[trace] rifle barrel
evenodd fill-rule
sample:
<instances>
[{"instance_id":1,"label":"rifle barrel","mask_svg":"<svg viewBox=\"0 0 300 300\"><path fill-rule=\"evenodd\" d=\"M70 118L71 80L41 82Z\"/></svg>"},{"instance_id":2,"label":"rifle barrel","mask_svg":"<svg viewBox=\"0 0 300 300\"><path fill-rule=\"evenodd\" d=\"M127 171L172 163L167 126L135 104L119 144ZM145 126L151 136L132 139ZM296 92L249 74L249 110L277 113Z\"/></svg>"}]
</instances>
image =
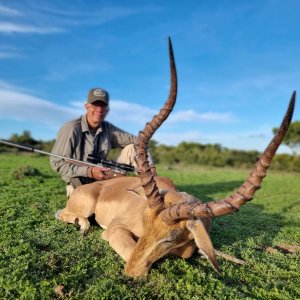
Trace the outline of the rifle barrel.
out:
<instances>
[{"instance_id":1,"label":"rifle barrel","mask_svg":"<svg viewBox=\"0 0 300 300\"><path fill-rule=\"evenodd\" d=\"M51 153L37 149L33 147L28 146L19 144L12 142L6 140L0 139L0 143L10 146L14 147L28 151L38 153L45 155L51 156L63 159L69 162L74 163L90 166L94 167L98 167L101 165L99 164L88 162L84 162L76 159L70 158L65 157L57 154ZM125 172L120 170L113 170L123 173Z\"/></svg>"}]
</instances>

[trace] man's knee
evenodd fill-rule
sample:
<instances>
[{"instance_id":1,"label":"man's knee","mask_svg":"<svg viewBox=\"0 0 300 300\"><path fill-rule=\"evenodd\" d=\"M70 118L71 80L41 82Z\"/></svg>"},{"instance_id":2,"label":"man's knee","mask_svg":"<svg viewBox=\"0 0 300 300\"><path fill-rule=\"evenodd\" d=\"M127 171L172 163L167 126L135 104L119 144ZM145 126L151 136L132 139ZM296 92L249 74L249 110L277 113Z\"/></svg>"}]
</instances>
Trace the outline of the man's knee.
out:
<instances>
[{"instance_id":1,"label":"man's knee","mask_svg":"<svg viewBox=\"0 0 300 300\"><path fill-rule=\"evenodd\" d=\"M74 190L74 187L70 184L69 184L66 186L67 198L71 198L70 197Z\"/></svg>"},{"instance_id":2,"label":"man's knee","mask_svg":"<svg viewBox=\"0 0 300 300\"><path fill-rule=\"evenodd\" d=\"M117 162L134 166L136 169L136 164L135 160L136 152L133 144L129 144L124 147L121 152L117 159Z\"/></svg>"}]
</instances>

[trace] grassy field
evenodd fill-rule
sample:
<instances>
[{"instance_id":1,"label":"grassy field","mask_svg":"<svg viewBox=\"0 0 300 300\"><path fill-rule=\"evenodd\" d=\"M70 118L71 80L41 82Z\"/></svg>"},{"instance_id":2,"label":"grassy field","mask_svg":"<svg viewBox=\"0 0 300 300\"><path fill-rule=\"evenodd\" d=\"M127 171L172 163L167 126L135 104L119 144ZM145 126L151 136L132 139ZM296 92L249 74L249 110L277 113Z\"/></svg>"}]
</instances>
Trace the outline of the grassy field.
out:
<instances>
[{"instance_id":1,"label":"grassy field","mask_svg":"<svg viewBox=\"0 0 300 300\"><path fill-rule=\"evenodd\" d=\"M252 202L244 206L237 214L215 219L211 236L215 248L246 261L247 265L240 265L218 258L222 272L222 276L215 273L208 262L197 254L187 260L169 256L155 263L147 277L137 280L124 276L124 261L100 237L102 230L95 223L87 236L82 236L74 225L67 225L54 219L54 212L65 205L65 187L59 177L50 169L47 157L27 155L2 155L0 157L0 222L1 226L0 243L0 299L204 299L300 299L300 252L282 250L279 246L283 244L300 246L300 174L269 171L269 174ZM159 174L171 177L179 188L205 201L215 199L220 199L233 191L243 182L250 170L240 170L193 167L192 169L159 170Z\"/></svg>"}]
</instances>

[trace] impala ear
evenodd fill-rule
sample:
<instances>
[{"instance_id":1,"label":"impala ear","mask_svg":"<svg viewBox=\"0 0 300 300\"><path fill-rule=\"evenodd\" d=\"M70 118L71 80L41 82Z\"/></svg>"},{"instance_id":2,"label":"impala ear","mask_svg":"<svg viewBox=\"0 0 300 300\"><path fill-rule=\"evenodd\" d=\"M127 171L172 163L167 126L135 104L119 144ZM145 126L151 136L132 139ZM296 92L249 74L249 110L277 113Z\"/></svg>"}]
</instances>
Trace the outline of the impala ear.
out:
<instances>
[{"instance_id":1,"label":"impala ear","mask_svg":"<svg viewBox=\"0 0 300 300\"><path fill-rule=\"evenodd\" d=\"M167 189L160 189L159 191L160 195L164 198L164 197L168 191Z\"/></svg>"},{"instance_id":2,"label":"impala ear","mask_svg":"<svg viewBox=\"0 0 300 300\"><path fill-rule=\"evenodd\" d=\"M210 262L217 273L221 274L221 270L216 259L215 251L209 236L204 225L201 220L197 219L198 220L188 220L186 223L187 228L193 235L196 244L199 249L199 250Z\"/></svg>"},{"instance_id":3,"label":"impala ear","mask_svg":"<svg viewBox=\"0 0 300 300\"><path fill-rule=\"evenodd\" d=\"M131 189L127 189L127 193L128 192L135 194L135 195L144 199L147 200L147 198L144 190L143 187L137 187L139 188ZM168 191L167 189L162 189L160 190L159 191L160 195L161 195L163 199L164 197Z\"/></svg>"},{"instance_id":4,"label":"impala ear","mask_svg":"<svg viewBox=\"0 0 300 300\"><path fill-rule=\"evenodd\" d=\"M133 193L133 194L137 195L137 196L142 198L146 200L147 200L147 199L144 189L141 187L137 187L139 188L131 189L127 189L127 192Z\"/></svg>"}]
</instances>

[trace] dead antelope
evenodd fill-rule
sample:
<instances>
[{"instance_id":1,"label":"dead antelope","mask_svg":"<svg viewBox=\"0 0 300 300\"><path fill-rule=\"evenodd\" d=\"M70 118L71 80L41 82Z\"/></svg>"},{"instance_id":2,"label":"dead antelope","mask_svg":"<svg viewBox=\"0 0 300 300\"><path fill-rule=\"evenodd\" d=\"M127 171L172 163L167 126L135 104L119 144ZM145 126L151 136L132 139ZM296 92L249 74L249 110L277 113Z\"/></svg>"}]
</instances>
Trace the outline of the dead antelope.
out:
<instances>
[{"instance_id":1,"label":"dead antelope","mask_svg":"<svg viewBox=\"0 0 300 300\"><path fill-rule=\"evenodd\" d=\"M126 261L125 272L128 276L138 277L147 274L152 264L159 259L169 253L185 258L191 257L197 247L209 260L216 271L220 272L215 251L209 236L212 218L229 214L238 211L240 206L251 200L256 190L260 188L262 180L266 175L266 171L289 126L293 112L296 93L293 93L289 106L280 128L255 165L253 171L237 191L230 196L222 200L203 203L189 194L177 190L172 180L158 176L154 178L150 171L147 156L148 142L154 133L169 115L175 104L177 92L177 76L171 43L169 39L169 49L171 76L171 85L169 97L159 114L152 119L139 134L138 141L135 146L138 177L122 177L89 184L78 187L71 196L67 203L66 208L62 210L58 217L63 221L69 223L79 223L81 232L86 232L90 226L88 219L93 213L98 224L105 229L102 236L121 257Z\"/></svg>"}]
</instances>

